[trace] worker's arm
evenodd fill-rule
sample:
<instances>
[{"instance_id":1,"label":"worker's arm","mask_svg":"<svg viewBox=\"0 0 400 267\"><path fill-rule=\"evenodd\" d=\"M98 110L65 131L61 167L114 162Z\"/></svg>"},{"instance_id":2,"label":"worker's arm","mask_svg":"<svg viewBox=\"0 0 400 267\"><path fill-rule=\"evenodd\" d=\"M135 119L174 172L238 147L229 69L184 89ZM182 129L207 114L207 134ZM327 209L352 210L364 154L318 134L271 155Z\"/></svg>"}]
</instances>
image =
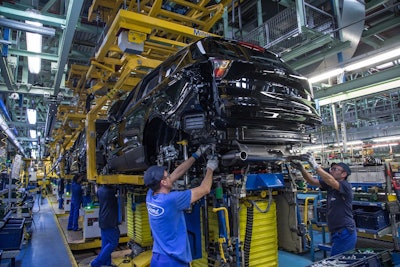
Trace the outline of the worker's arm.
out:
<instances>
[{"instance_id":1,"label":"worker's arm","mask_svg":"<svg viewBox=\"0 0 400 267\"><path fill-rule=\"evenodd\" d=\"M341 189L340 188L340 185L338 181L329 173L324 170L324 169L320 167L316 169L316 172L326 184L337 190Z\"/></svg>"},{"instance_id":2,"label":"worker's arm","mask_svg":"<svg viewBox=\"0 0 400 267\"><path fill-rule=\"evenodd\" d=\"M170 174L170 178L172 182L174 182L180 178L188 169L192 166L196 159L194 157L190 157L182 163Z\"/></svg>"},{"instance_id":3,"label":"worker's arm","mask_svg":"<svg viewBox=\"0 0 400 267\"><path fill-rule=\"evenodd\" d=\"M304 179L311 185L320 187L321 185L318 179L314 178L311 174L312 173L307 172L303 166L302 166L298 168L300 171Z\"/></svg>"},{"instance_id":4,"label":"worker's arm","mask_svg":"<svg viewBox=\"0 0 400 267\"><path fill-rule=\"evenodd\" d=\"M339 190L340 186L339 182L329 173L324 170L324 169L320 167L311 153L308 153L308 161L313 168L316 172L326 184L337 190ZM303 176L310 184L315 185L316 181L318 181L318 186L320 186L320 185L319 181L315 178L313 178L311 174L308 173L304 170L304 172L302 169L302 174ZM307 173L307 177L306 179L305 174L306 173ZM309 179L311 180L309 182L308 178Z\"/></svg>"},{"instance_id":5,"label":"worker's arm","mask_svg":"<svg viewBox=\"0 0 400 267\"><path fill-rule=\"evenodd\" d=\"M213 172L213 170L209 168L207 168L206 174L203 180L199 186L195 188L191 189L191 203L192 203L198 200L204 196L210 193L212 184Z\"/></svg>"},{"instance_id":6,"label":"worker's arm","mask_svg":"<svg viewBox=\"0 0 400 267\"><path fill-rule=\"evenodd\" d=\"M218 168L218 161L216 158L212 158L207 161L207 165L206 174L203 180L199 186L195 188L191 189L191 203L192 203L198 200L207 194L209 194L211 189L212 183L213 174L214 170Z\"/></svg>"},{"instance_id":7,"label":"worker's arm","mask_svg":"<svg viewBox=\"0 0 400 267\"><path fill-rule=\"evenodd\" d=\"M184 175L197 159L211 147L210 145L201 145L197 150L195 153L193 153L191 157L190 157L182 163L170 174L170 178L172 182L174 182L179 179L182 175Z\"/></svg>"}]
</instances>

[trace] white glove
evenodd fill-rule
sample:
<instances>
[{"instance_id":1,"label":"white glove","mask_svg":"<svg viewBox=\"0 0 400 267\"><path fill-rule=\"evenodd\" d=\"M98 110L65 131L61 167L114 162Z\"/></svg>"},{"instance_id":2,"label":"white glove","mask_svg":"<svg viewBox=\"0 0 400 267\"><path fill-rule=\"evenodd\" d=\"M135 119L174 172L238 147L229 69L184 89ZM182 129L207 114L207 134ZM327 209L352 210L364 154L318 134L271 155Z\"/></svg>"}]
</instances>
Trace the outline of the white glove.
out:
<instances>
[{"instance_id":1,"label":"white glove","mask_svg":"<svg viewBox=\"0 0 400 267\"><path fill-rule=\"evenodd\" d=\"M218 168L218 160L216 159L209 159L207 162L207 168L209 168L214 171Z\"/></svg>"},{"instance_id":2,"label":"white glove","mask_svg":"<svg viewBox=\"0 0 400 267\"><path fill-rule=\"evenodd\" d=\"M311 152L307 152L307 158L308 156L307 160L311 166L312 166L314 170L316 170L320 167L313 156Z\"/></svg>"},{"instance_id":3,"label":"white glove","mask_svg":"<svg viewBox=\"0 0 400 267\"><path fill-rule=\"evenodd\" d=\"M209 144L202 144L204 145L200 145L196 152L191 155L196 159L197 159L203 154L210 148L211 148L211 145Z\"/></svg>"}]
</instances>

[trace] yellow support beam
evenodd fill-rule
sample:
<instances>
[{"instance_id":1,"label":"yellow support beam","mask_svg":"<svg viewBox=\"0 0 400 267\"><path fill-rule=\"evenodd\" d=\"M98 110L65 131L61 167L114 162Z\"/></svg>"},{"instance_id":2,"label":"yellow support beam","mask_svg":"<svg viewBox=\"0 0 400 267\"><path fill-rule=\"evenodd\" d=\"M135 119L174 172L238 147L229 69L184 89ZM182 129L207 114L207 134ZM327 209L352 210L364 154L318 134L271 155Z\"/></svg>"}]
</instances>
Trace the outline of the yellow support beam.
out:
<instances>
[{"instance_id":1,"label":"yellow support beam","mask_svg":"<svg viewBox=\"0 0 400 267\"><path fill-rule=\"evenodd\" d=\"M121 9L118 13L109 30L95 57L97 61L102 62L108 53L111 46L115 43L119 33L122 29L140 31L144 33L149 34L156 30L157 30L174 34L178 36L183 36L189 38L192 42L206 36L217 36L207 32L160 19ZM165 39L165 46L171 46L172 44L169 40ZM181 47L187 46L187 43L182 42ZM173 40L173 45L177 44L175 40Z\"/></svg>"},{"instance_id":2,"label":"yellow support beam","mask_svg":"<svg viewBox=\"0 0 400 267\"><path fill-rule=\"evenodd\" d=\"M99 184L123 184L140 185L144 185L143 175L130 175L117 174L113 175L99 175L96 181L98 185Z\"/></svg>"},{"instance_id":3,"label":"yellow support beam","mask_svg":"<svg viewBox=\"0 0 400 267\"><path fill-rule=\"evenodd\" d=\"M95 122L98 116L98 112L100 111L107 101L112 100L118 95L118 90L112 89L108 94L96 100L96 105L87 113L86 122L85 120L86 126L86 132L87 164L87 179L96 181L98 177L96 162L96 131Z\"/></svg>"}]
</instances>

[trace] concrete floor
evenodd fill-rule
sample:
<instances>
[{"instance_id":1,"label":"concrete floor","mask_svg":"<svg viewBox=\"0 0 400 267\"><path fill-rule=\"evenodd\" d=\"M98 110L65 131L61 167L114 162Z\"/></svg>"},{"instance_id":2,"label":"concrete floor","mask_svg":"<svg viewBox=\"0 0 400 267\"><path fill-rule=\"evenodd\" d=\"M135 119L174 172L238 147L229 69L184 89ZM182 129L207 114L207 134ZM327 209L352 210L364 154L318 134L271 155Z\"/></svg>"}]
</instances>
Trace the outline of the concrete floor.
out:
<instances>
[{"instance_id":1,"label":"concrete floor","mask_svg":"<svg viewBox=\"0 0 400 267\"><path fill-rule=\"evenodd\" d=\"M60 232L56 223L56 218L50 206L47 202L47 199L40 200L40 195L34 203L33 211L33 223L32 225L33 231L31 240L22 245L22 250L16 258L15 267L37 267L41 266L58 267L72 267L71 260L72 255L67 248L63 237ZM7 264L7 260L1 260L2 264Z\"/></svg>"}]
</instances>

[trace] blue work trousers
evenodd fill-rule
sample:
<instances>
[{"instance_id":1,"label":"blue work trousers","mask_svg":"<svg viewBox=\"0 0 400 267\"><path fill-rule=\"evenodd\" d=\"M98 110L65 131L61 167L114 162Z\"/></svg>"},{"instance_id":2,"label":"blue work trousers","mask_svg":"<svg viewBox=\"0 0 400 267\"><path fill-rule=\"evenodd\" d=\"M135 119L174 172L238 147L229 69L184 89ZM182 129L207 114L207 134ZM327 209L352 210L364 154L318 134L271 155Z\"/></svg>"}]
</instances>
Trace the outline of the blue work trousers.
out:
<instances>
[{"instance_id":1,"label":"blue work trousers","mask_svg":"<svg viewBox=\"0 0 400 267\"><path fill-rule=\"evenodd\" d=\"M58 195L59 197L58 201L59 205L58 207L59 209L63 209L64 208L63 203L64 205L63 193L59 193Z\"/></svg>"},{"instance_id":2,"label":"blue work trousers","mask_svg":"<svg viewBox=\"0 0 400 267\"><path fill-rule=\"evenodd\" d=\"M79 215L80 203L71 202L71 206L67 229L70 230L74 230L74 231L78 230L79 226L78 219L79 221Z\"/></svg>"},{"instance_id":3,"label":"blue work trousers","mask_svg":"<svg viewBox=\"0 0 400 267\"><path fill-rule=\"evenodd\" d=\"M102 245L101 250L98 256L91 262L91 266L94 267L100 267L104 265L109 266L110 266L112 262L111 259L111 255L115 248L118 246L119 242L120 232L118 226L114 227L116 228L101 229L101 233Z\"/></svg>"},{"instance_id":4,"label":"blue work trousers","mask_svg":"<svg viewBox=\"0 0 400 267\"><path fill-rule=\"evenodd\" d=\"M185 263L176 259L173 258L162 254L157 253L153 253L150 265L150 267L188 267L190 266L189 263Z\"/></svg>"},{"instance_id":5,"label":"blue work trousers","mask_svg":"<svg viewBox=\"0 0 400 267\"><path fill-rule=\"evenodd\" d=\"M331 252L331 256L337 255L347 251L352 250L355 248L357 240L357 233L355 229L348 229L346 228L342 230L342 231L334 233L331 234L331 241L332 245Z\"/></svg>"}]
</instances>

